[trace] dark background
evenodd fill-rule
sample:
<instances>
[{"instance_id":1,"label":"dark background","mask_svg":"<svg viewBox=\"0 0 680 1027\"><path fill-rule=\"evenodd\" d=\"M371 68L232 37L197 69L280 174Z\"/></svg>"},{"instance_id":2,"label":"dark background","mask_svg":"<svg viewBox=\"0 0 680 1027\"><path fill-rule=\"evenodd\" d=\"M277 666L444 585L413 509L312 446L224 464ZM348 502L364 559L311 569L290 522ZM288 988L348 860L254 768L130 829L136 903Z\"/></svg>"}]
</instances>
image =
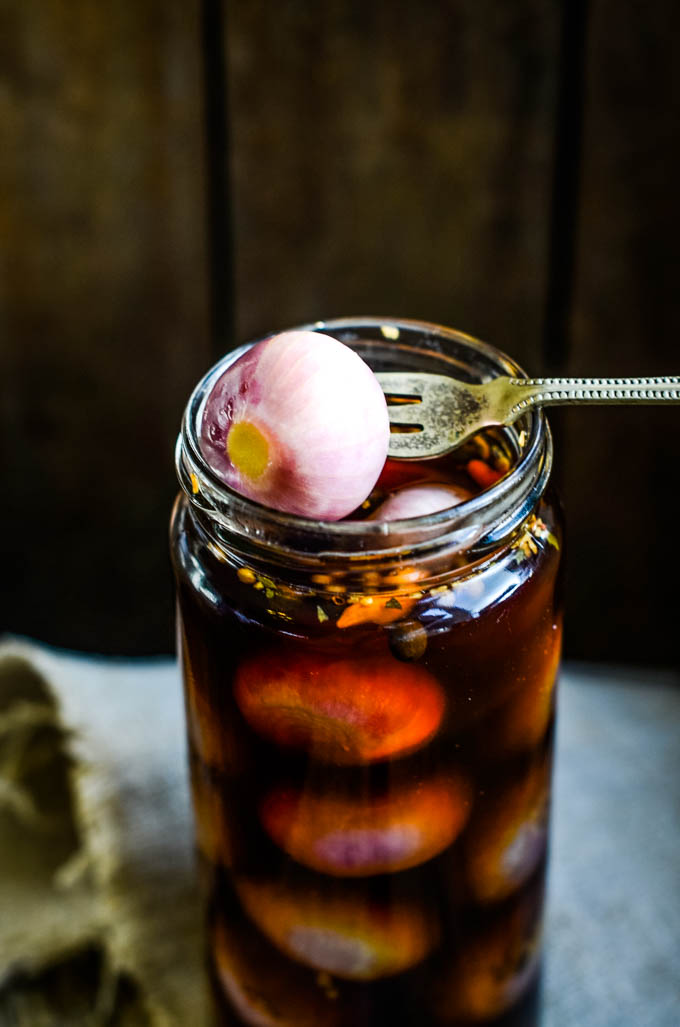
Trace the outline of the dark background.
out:
<instances>
[{"instance_id":1,"label":"dark background","mask_svg":"<svg viewBox=\"0 0 680 1027\"><path fill-rule=\"evenodd\" d=\"M509 351L533 374L631 375L678 374L679 157L678 148L680 6L673 0L411 0L278 0L0 0L0 425L2 450L0 520L3 627L67 647L117 653L151 653L171 649L172 596L167 551L167 521L175 486L171 454L184 402L196 378L227 348L263 332L318 318L369 313L428 319L463 329ZM558 477L569 521L567 655L581 659L677 666L677 504L679 409L564 409L551 415L558 442Z\"/></svg>"}]
</instances>

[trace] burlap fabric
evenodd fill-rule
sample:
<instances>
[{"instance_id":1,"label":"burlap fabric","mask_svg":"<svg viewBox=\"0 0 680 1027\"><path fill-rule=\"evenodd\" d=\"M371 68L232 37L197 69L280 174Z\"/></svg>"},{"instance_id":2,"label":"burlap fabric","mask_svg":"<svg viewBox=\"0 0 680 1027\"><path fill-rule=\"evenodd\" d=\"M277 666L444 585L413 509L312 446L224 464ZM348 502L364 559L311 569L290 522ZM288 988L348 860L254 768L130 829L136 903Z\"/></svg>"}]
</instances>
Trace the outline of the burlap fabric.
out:
<instances>
[{"instance_id":1,"label":"burlap fabric","mask_svg":"<svg viewBox=\"0 0 680 1027\"><path fill-rule=\"evenodd\" d=\"M0 997L0 1023L34 1027L105 1027L199 1027L207 1022L184 744L182 699L176 669L169 661L136 663L82 659L10 642L0 649Z\"/></svg>"}]
</instances>

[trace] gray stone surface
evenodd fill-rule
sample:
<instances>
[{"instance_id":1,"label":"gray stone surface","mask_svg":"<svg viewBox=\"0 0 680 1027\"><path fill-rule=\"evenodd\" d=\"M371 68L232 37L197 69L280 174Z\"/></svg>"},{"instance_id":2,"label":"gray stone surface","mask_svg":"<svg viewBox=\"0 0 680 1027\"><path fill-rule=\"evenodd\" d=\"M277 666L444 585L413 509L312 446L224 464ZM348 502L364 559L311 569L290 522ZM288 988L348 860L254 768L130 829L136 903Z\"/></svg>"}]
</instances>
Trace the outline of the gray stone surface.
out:
<instances>
[{"instance_id":1,"label":"gray stone surface","mask_svg":"<svg viewBox=\"0 0 680 1027\"><path fill-rule=\"evenodd\" d=\"M680 1022L680 691L676 677L626 669L596 672L586 667L571 667L563 675L561 687L549 899L544 1027L677 1027Z\"/></svg>"}]
</instances>

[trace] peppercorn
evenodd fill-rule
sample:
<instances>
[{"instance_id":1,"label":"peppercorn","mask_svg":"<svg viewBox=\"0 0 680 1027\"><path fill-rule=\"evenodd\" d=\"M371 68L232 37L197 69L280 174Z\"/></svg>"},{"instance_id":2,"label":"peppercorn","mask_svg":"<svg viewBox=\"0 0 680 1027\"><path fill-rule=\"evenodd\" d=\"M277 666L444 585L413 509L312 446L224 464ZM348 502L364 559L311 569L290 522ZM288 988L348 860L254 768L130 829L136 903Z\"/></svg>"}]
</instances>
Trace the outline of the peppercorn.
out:
<instances>
[{"instance_id":1,"label":"peppercorn","mask_svg":"<svg viewBox=\"0 0 680 1027\"><path fill-rule=\"evenodd\" d=\"M419 621L402 621L389 631L389 646L392 653L397 659L406 662L410 662L420 659L426 651L428 640L427 631Z\"/></svg>"}]
</instances>

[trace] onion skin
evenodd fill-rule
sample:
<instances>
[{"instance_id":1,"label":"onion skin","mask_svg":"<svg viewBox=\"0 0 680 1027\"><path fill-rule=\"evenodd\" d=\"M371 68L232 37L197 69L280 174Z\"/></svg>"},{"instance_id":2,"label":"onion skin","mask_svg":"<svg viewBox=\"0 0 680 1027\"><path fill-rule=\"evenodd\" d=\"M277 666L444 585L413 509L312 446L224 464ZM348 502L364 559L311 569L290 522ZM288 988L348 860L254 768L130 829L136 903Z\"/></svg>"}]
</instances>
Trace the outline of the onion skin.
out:
<instances>
[{"instance_id":1,"label":"onion skin","mask_svg":"<svg viewBox=\"0 0 680 1027\"><path fill-rule=\"evenodd\" d=\"M385 397L371 369L352 349L330 337L318 332L293 331L270 337L252 348L226 370L207 397L201 428L201 450L212 470L234 490L271 508L310 518L333 521L342 518L361 505L373 488L386 461L390 430Z\"/></svg>"}]
</instances>

